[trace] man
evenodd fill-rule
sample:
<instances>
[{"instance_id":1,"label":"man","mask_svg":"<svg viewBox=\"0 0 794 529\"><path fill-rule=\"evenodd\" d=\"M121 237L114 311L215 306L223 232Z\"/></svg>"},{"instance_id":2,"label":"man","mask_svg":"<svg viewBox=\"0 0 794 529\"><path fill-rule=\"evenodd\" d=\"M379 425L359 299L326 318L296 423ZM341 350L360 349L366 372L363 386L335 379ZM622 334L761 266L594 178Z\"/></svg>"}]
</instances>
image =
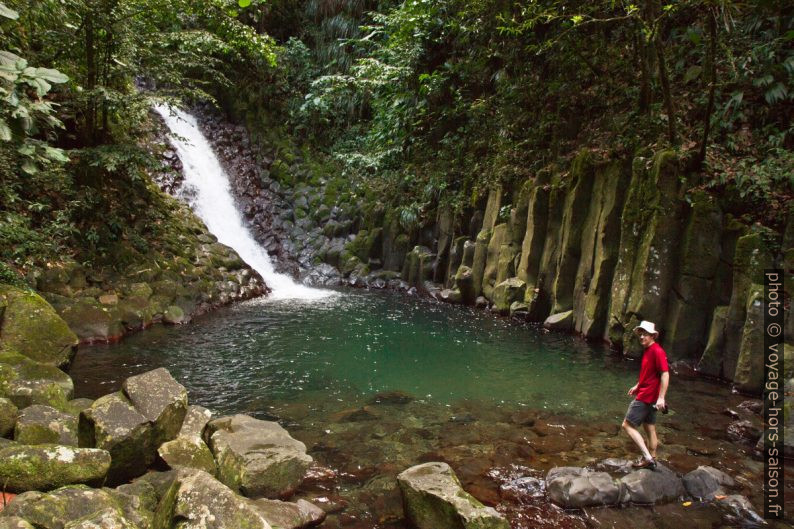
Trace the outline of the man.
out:
<instances>
[{"instance_id":1,"label":"man","mask_svg":"<svg viewBox=\"0 0 794 529\"><path fill-rule=\"evenodd\" d=\"M665 397L669 382L668 364L665 351L656 341L658 333L653 322L643 321L633 330L638 336L640 342L644 349L638 383L628 390L628 395L635 395L635 399L629 406L622 427L642 451L643 458L632 466L636 468L648 468L655 471L656 465L656 453L658 442L655 426L656 416L656 410L666 410ZM648 447L637 428L642 425L648 437Z\"/></svg>"}]
</instances>

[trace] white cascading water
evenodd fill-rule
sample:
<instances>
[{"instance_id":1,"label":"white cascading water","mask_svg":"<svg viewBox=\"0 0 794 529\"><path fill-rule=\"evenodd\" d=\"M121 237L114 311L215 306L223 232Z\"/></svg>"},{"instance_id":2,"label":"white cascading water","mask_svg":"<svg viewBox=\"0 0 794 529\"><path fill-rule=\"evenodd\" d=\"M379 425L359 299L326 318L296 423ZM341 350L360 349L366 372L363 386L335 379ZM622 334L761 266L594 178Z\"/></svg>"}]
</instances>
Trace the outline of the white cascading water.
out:
<instances>
[{"instance_id":1,"label":"white cascading water","mask_svg":"<svg viewBox=\"0 0 794 529\"><path fill-rule=\"evenodd\" d=\"M162 117L173 135L170 139L183 165L184 181L181 192L194 211L204 222L209 230L222 243L234 249L246 263L258 272L272 290L270 299L319 299L331 295L331 291L310 288L296 283L289 276L275 272L268 254L255 240L245 225L232 196L228 177L222 168L211 146L198 127L194 117L178 109L164 105L156 105L155 109Z\"/></svg>"}]
</instances>

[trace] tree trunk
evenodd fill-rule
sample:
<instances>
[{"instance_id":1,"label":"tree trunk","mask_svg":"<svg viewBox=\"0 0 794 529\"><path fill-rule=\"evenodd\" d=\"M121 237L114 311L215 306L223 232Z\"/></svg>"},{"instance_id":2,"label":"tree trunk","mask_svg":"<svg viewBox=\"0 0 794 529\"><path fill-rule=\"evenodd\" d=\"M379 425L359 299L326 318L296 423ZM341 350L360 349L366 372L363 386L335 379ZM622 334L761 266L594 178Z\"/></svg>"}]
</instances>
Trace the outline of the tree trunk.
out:
<instances>
[{"instance_id":1,"label":"tree trunk","mask_svg":"<svg viewBox=\"0 0 794 529\"><path fill-rule=\"evenodd\" d=\"M96 109L93 92L97 83L96 57L94 23L94 15L90 10L85 13L86 18L85 29L85 48L86 70L86 90L89 92L86 111L84 136L87 146L94 146L95 135Z\"/></svg>"},{"instance_id":2,"label":"tree trunk","mask_svg":"<svg viewBox=\"0 0 794 529\"><path fill-rule=\"evenodd\" d=\"M711 116L713 112L715 95L716 81L716 59L717 37L717 27L715 15L713 10L709 9L707 20L710 39L710 43L706 58L707 81L709 92L706 112L704 118L704 131L696 163L697 170L701 168L706 156L706 151L711 125Z\"/></svg>"},{"instance_id":3,"label":"tree trunk","mask_svg":"<svg viewBox=\"0 0 794 529\"><path fill-rule=\"evenodd\" d=\"M671 144L676 146L678 141L675 123L675 113L672 99L671 90L664 53L664 48L660 33L660 31L655 31L655 45L657 57L660 82L662 90L664 103L668 117L668 137Z\"/></svg>"}]
</instances>

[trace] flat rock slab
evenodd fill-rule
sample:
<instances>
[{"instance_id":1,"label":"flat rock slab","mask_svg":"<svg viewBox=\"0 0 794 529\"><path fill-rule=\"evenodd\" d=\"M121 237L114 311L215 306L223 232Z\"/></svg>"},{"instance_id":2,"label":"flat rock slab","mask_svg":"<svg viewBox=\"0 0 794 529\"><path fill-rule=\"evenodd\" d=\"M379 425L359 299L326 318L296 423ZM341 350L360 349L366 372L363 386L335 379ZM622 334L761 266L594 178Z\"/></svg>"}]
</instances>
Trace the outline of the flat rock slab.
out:
<instances>
[{"instance_id":1,"label":"flat rock slab","mask_svg":"<svg viewBox=\"0 0 794 529\"><path fill-rule=\"evenodd\" d=\"M160 502L154 519L156 527L176 527L177 520L179 529L272 529L260 510L253 501L237 495L229 488L205 472L201 471L180 471L179 475Z\"/></svg>"},{"instance_id":2,"label":"flat rock slab","mask_svg":"<svg viewBox=\"0 0 794 529\"><path fill-rule=\"evenodd\" d=\"M111 454L112 463L108 476L110 483L119 483L142 474L155 460L155 451L152 427L150 421L138 412L120 392L102 396L80 414L78 432L80 446L93 446L107 450Z\"/></svg>"},{"instance_id":3,"label":"flat rock slab","mask_svg":"<svg viewBox=\"0 0 794 529\"><path fill-rule=\"evenodd\" d=\"M550 499L559 505L566 508L580 508L594 506L612 505L620 502L621 492L621 486L606 472L599 472L577 467L556 467L549 471L546 480L546 489Z\"/></svg>"},{"instance_id":4,"label":"flat rock slab","mask_svg":"<svg viewBox=\"0 0 794 529\"><path fill-rule=\"evenodd\" d=\"M305 444L291 437L287 431L276 422L263 421L244 415L234 415L213 420L207 426L207 431L210 438L209 445L217 462L219 479L233 490L238 491L249 497L265 497L276 498L288 496L299 486L313 460L306 452Z\"/></svg>"},{"instance_id":5,"label":"flat rock slab","mask_svg":"<svg viewBox=\"0 0 794 529\"><path fill-rule=\"evenodd\" d=\"M630 501L636 503L650 504L673 501L678 499L686 494L682 479L673 471L658 462L655 471L644 469L637 470L621 478L620 482L624 488L621 503Z\"/></svg>"},{"instance_id":6,"label":"flat rock slab","mask_svg":"<svg viewBox=\"0 0 794 529\"><path fill-rule=\"evenodd\" d=\"M66 524L72 521L79 521L105 510L111 510L121 513L121 508L113 496L105 490L95 489L82 485L61 488L50 493L34 492L27 492L16 497L3 511L0 520L7 516L15 516L25 520L38 529L64 529ZM107 526L98 526L104 529ZM114 528L118 526L108 526Z\"/></svg>"},{"instance_id":7,"label":"flat rock slab","mask_svg":"<svg viewBox=\"0 0 794 529\"><path fill-rule=\"evenodd\" d=\"M111 456L106 450L87 448L79 448L57 445L27 445L13 444L0 449L0 483L4 484L6 490L13 492L21 492L35 490L49 490L71 484L101 484L109 470L111 463Z\"/></svg>"},{"instance_id":8,"label":"flat rock slab","mask_svg":"<svg viewBox=\"0 0 794 529\"><path fill-rule=\"evenodd\" d=\"M456 476L448 464L441 462L431 462L412 467L399 474L397 478L403 498L405 513L413 525L419 529L510 529L509 523L493 508L485 506L464 490Z\"/></svg>"},{"instance_id":9,"label":"flat rock slab","mask_svg":"<svg viewBox=\"0 0 794 529\"><path fill-rule=\"evenodd\" d=\"M325 511L313 504L305 500L301 499L294 503L268 499L262 499L254 500L254 502L267 521L275 528L280 529L302 529L318 525L323 522L326 517Z\"/></svg>"},{"instance_id":10,"label":"flat rock slab","mask_svg":"<svg viewBox=\"0 0 794 529\"><path fill-rule=\"evenodd\" d=\"M187 410L188 396L185 387L178 383L165 368L159 368L148 372L127 378L122 385L123 392L138 412L152 422L153 426L154 443L157 447L163 442L174 439L182 426Z\"/></svg>"},{"instance_id":11,"label":"flat rock slab","mask_svg":"<svg viewBox=\"0 0 794 529\"><path fill-rule=\"evenodd\" d=\"M19 414L14 430L14 440L21 443L30 445L45 444L56 444L70 446L78 446L77 430L78 420L76 416L61 412L51 407L43 405L32 405L22 410Z\"/></svg>"},{"instance_id":12,"label":"flat rock slab","mask_svg":"<svg viewBox=\"0 0 794 529\"><path fill-rule=\"evenodd\" d=\"M699 466L698 468L686 474L683 478L683 482L686 489L690 496L698 499L707 500L713 499L715 495L724 495L723 487L728 487L736 485L734 481L730 476L715 468L708 466Z\"/></svg>"}]
</instances>

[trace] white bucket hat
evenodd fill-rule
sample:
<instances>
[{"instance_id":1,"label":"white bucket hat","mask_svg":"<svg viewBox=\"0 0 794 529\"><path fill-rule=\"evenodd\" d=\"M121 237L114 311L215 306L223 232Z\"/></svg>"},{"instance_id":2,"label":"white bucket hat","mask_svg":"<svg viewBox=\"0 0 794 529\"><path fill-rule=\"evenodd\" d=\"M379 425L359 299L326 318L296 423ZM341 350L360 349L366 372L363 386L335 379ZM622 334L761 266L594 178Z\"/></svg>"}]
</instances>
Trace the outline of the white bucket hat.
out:
<instances>
[{"instance_id":1,"label":"white bucket hat","mask_svg":"<svg viewBox=\"0 0 794 529\"><path fill-rule=\"evenodd\" d=\"M657 336L660 334L656 329L654 323L649 321L642 321L639 325L634 328L634 332L637 333L640 329L650 334Z\"/></svg>"}]
</instances>

